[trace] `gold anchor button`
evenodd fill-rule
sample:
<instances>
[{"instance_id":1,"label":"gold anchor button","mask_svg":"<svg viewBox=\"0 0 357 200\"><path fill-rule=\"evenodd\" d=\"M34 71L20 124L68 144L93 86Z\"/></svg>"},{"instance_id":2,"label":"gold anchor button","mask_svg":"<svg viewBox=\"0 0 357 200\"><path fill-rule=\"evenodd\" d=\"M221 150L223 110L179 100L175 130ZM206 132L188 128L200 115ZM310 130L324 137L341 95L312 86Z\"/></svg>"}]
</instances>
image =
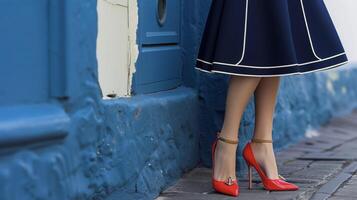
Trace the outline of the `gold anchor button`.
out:
<instances>
[{"instance_id":1,"label":"gold anchor button","mask_svg":"<svg viewBox=\"0 0 357 200\"><path fill-rule=\"evenodd\" d=\"M231 177L228 177L226 181L225 180L225 184L229 185L233 185L233 181Z\"/></svg>"}]
</instances>

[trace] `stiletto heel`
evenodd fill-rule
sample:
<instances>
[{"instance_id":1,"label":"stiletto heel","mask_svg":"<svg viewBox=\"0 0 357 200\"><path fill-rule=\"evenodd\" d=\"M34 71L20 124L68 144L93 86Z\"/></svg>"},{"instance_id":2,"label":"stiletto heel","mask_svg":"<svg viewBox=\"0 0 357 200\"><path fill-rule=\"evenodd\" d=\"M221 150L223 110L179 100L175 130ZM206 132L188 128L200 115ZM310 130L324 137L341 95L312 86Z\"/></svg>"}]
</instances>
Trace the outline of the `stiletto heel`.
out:
<instances>
[{"instance_id":1,"label":"stiletto heel","mask_svg":"<svg viewBox=\"0 0 357 200\"><path fill-rule=\"evenodd\" d=\"M216 145L218 140L220 140L227 143L233 144L237 144L239 142L238 141L226 139L221 136L219 136L219 132L217 133L217 137L216 139L212 145L212 186L216 191L221 193L226 194L233 196L238 196L239 194L239 188L238 184L237 179L233 180L231 179L233 178L229 177L225 180L221 181L222 180L216 180L214 177L214 157Z\"/></svg>"},{"instance_id":2,"label":"stiletto heel","mask_svg":"<svg viewBox=\"0 0 357 200\"><path fill-rule=\"evenodd\" d=\"M273 140L255 139L255 138L251 140L253 141L247 143L243 150L243 157L246 162L248 166L248 170L249 188L250 190L252 187L252 174L251 167L254 167L261 179L264 187L266 190L275 191L286 191L297 190L300 188L294 184L285 181L286 179L279 174L279 178L275 179L272 179L268 178L260 167L255 158L251 146L251 142L258 143L271 143L272 141Z\"/></svg>"},{"instance_id":3,"label":"stiletto heel","mask_svg":"<svg viewBox=\"0 0 357 200\"><path fill-rule=\"evenodd\" d=\"M248 188L251 190L253 188L252 183L252 169L250 165L246 165L248 166L248 181L249 183Z\"/></svg>"}]
</instances>

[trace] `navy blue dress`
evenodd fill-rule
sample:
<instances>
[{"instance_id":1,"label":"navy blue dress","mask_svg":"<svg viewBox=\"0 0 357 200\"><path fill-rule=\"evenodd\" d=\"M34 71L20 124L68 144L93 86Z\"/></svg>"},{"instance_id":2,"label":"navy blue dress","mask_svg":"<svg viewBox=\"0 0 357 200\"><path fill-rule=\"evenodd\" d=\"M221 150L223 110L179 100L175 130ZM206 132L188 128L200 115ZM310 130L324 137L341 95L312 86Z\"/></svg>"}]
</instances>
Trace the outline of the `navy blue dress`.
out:
<instances>
[{"instance_id":1,"label":"navy blue dress","mask_svg":"<svg viewBox=\"0 0 357 200\"><path fill-rule=\"evenodd\" d=\"M213 73L214 72L235 75L264 77L300 74L334 68L342 65L348 62L344 49L323 0L212 0L212 2L201 41L195 68L201 71Z\"/></svg>"}]
</instances>

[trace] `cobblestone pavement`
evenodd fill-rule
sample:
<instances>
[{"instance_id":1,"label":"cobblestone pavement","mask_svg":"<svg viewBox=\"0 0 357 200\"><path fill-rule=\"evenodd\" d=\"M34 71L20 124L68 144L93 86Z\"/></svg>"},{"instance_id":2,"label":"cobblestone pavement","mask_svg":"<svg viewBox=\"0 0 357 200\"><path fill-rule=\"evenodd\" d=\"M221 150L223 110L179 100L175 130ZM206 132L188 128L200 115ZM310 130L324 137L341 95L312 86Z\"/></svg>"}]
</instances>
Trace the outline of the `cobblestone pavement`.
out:
<instances>
[{"instance_id":1,"label":"cobblestone pavement","mask_svg":"<svg viewBox=\"0 0 357 200\"><path fill-rule=\"evenodd\" d=\"M325 200L357 200L357 110L349 115L332 119L329 123L323 126L317 130L318 136L302 140L298 143L290 146L282 151L276 153L279 171L281 175L287 178L287 180L296 184L301 188L297 191L287 192L270 192L263 189L256 174L254 176L254 186L253 190L247 190L247 178L238 176L241 194L236 198L216 193L211 186L210 180L211 176L211 168L198 167L186 174L172 186L163 191L156 200L226 200L230 199L253 200L257 199L270 200L300 199Z\"/></svg>"}]
</instances>

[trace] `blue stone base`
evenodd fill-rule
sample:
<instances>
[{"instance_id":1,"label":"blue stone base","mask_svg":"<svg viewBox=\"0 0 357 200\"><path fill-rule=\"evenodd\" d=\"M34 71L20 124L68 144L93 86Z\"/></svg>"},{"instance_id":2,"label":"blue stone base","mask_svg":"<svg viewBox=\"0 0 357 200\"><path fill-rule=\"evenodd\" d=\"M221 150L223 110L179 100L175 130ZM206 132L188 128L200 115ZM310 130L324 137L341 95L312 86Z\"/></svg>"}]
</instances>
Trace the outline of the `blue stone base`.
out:
<instances>
[{"instance_id":1,"label":"blue stone base","mask_svg":"<svg viewBox=\"0 0 357 200\"><path fill-rule=\"evenodd\" d=\"M107 128L107 132L101 140L110 142L114 140L115 144L110 151L111 157L108 161L116 163L116 171L115 177L118 181L117 185L121 185L116 192L110 195L107 199L151 199L156 195L164 188L172 184L186 172L195 167L199 161L199 154L198 113L199 115L197 94L191 89L180 87L174 90L146 95L138 95L131 98L112 101L107 101L104 103Z\"/></svg>"}]
</instances>

